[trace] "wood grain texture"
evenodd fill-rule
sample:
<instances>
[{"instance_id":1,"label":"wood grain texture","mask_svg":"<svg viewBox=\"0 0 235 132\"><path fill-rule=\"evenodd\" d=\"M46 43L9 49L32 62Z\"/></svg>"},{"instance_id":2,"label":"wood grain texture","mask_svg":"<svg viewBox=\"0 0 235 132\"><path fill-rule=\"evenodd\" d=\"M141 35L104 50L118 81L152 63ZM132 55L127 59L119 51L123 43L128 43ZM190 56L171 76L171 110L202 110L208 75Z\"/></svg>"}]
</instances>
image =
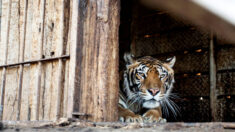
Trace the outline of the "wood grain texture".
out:
<instances>
[{"instance_id":1,"label":"wood grain texture","mask_svg":"<svg viewBox=\"0 0 235 132\"><path fill-rule=\"evenodd\" d=\"M81 119L96 121L113 121L117 120L117 112L118 92L119 88L118 69L118 36L120 0L98 0L96 1L79 1L77 8L75 5L75 12L73 12L73 17L74 19L78 18L78 22L76 21L72 25L76 29L76 36L71 37L78 43L73 43L71 49L71 56L75 57L71 59L70 64L75 72L71 74L71 78L76 80L70 80L76 83L71 85L74 87L74 93L70 94L74 96L72 107L73 105L73 112L78 112L88 114L92 116L88 117L81 117ZM76 9L78 9L78 13L77 15Z\"/></svg>"},{"instance_id":2,"label":"wood grain texture","mask_svg":"<svg viewBox=\"0 0 235 132\"><path fill-rule=\"evenodd\" d=\"M4 35L5 37L5 41L3 41L4 49L4 51L3 64L7 64L8 54L8 46L9 40L10 26L11 22L10 24L11 14L12 0L11 0L8 2L7 13L6 26L6 30ZM1 121L4 117L4 107L8 105L5 104L5 91L6 85L5 87L6 83L6 72L7 70L4 66L2 74L1 87L1 101L0 108L1 106L0 111L0 119Z\"/></svg>"},{"instance_id":3,"label":"wood grain texture","mask_svg":"<svg viewBox=\"0 0 235 132\"><path fill-rule=\"evenodd\" d=\"M97 1L84 2L80 1L79 6L79 22L78 22L80 26L78 32L78 59L82 62L77 65L78 77L78 96L75 96L75 102L76 102L74 110L83 113L90 114L91 116L87 118L85 117L81 117L84 119L96 121L113 121L117 120L117 106L119 85L118 70L118 38L119 16L119 0L99 0Z\"/></svg>"}]
</instances>

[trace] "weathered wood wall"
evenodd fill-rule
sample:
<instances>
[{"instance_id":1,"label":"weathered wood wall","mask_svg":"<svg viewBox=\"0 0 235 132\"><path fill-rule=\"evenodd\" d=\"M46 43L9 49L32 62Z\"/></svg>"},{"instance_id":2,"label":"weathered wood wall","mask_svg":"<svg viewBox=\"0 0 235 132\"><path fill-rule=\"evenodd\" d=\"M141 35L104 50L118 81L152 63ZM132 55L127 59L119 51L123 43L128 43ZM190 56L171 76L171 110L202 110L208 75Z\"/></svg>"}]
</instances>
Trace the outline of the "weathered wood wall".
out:
<instances>
[{"instance_id":1,"label":"weathered wood wall","mask_svg":"<svg viewBox=\"0 0 235 132\"><path fill-rule=\"evenodd\" d=\"M1 88L6 91L1 93L3 105L3 120L54 120L63 117L71 117L80 113L91 116L87 118L81 117L81 119L86 119L94 121L113 121L117 120L117 108L119 83L118 64L118 38L120 1L118 0L56 0L2 0L1 6L3 14L1 17L1 37L0 50L0 65L1 80L6 80L4 84L0 83ZM33 60L43 60L45 61L36 61L32 63L20 64L13 66L1 66L2 65L19 63ZM3 69L7 69L4 75ZM6 40L9 35L9 42ZM44 60L52 58L54 60Z\"/></svg>"},{"instance_id":2,"label":"weathered wood wall","mask_svg":"<svg viewBox=\"0 0 235 132\"><path fill-rule=\"evenodd\" d=\"M65 55L70 55L68 39L70 34L69 32L70 10L70 0L46 0L43 6L43 0L12 0L12 4L10 8L11 12L10 17L8 52L7 64L10 64L22 62L22 57L24 61L35 60L45 58L43 59ZM58 85L57 87L59 69L58 68L58 60L54 61L49 61L42 63L42 67L40 89L40 102L38 102L37 93L38 67L38 63L29 64L23 65L22 90L22 95L20 103L20 111L19 120L36 120L38 115L39 120L52 120L56 119L58 91ZM19 78L20 71L19 66L7 67L6 79L3 115L3 120L17 120L17 108L19 104L18 101ZM62 72L63 72L62 82L61 105L60 117L66 117L67 115L66 101L68 93L69 60L64 60ZM2 0L2 9L3 15L1 18L1 32L1 36L0 51L0 64L2 65L5 51L4 48L6 36L7 14L9 0ZM24 53L22 53L21 45L24 45ZM63 49L61 49L59 45L62 41ZM40 44L42 41L42 51L40 51ZM37 111L37 102L39 104L39 108ZM28 5L25 13L25 5ZM26 23L26 27L24 29L24 21ZM43 17L43 7L45 13ZM24 19L27 13L26 21ZM64 29L61 30L63 25ZM44 25L42 19L44 19ZM61 54L61 50L64 52ZM65 18L61 17L64 15ZM24 35L25 37L25 43L24 40ZM2 71L1 67L0 71Z\"/></svg>"},{"instance_id":3,"label":"weathered wood wall","mask_svg":"<svg viewBox=\"0 0 235 132\"><path fill-rule=\"evenodd\" d=\"M118 116L117 110L118 94L119 87L118 60L118 41L119 19L119 9L120 4L119 0L92 0L90 1L80 1L75 9L78 9L77 19L78 21L75 20L75 26L78 32L77 34L77 47L74 48L77 52L75 55L79 61L77 62L76 75L74 75L77 80L75 86L74 92L76 96L73 101L74 105L74 111L80 113L84 114L89 116L83 116L80 114L76 114L83 119L98 121L113 121L117 120Z\"/></svg>"}]
</instances>

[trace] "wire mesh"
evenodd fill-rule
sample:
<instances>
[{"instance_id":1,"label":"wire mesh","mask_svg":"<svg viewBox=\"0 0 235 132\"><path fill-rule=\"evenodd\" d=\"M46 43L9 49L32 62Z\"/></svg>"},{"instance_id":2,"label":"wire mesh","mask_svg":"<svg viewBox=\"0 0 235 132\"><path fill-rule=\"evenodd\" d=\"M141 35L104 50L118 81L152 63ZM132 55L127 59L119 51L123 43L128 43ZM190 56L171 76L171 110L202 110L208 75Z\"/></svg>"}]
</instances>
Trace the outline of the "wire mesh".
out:
<instances>
[{"instance_id":1,"label":"wire mesh","mask_svg":"<svg viewBox=\"0 0 235 132\"><path fill-rule=\"evenodd\" d=\"M217 115L218 121L229 122L234 122L235 120L235 96L224 96L220 97L217 101Z\"/></svg>"},{"instance_id":2,"label":"wire mesh","mask_svg":"<svg viewBox=\"0 0 235 132\"><path fill-rule=\"evenodd\" d=\"M207 75L187 75L185 78L185 75L180 75L175 77L176 82L175 82L173 91L175 94L176 92L178 96L182 98L183 97L190 97L194 96L196 97L205 96L209 96L210 94L209 80L209 76Z\"/></svg>"},{"instance_id":3,"label":"wire mesh","mask_svg":"<svg viewBox=\"0 0 235 132\"><path fill-rule=\"evenodd\" d=\"M157 36L138 37L136 40L136 47L142 47L140 48L136 48L136 56L152 55L165 53L181 51L185 51L194 49L203 48L208 48L209 38L208 34L206 33L201 32L197 30L186 29L181 31L181 30L173 32L169 32L164 34L160 34Z\"/></svg>"},{"instance_id":4,"label":"wire mesh","mask_svg":"<svg viewBox=\"0 0 235 132\"><path fill-rule=\"evenodd\" d=\"M197 121L203 122L207 122L211 121L210 110L210 101L208 97L194 97L196 96L189 98L183 98L179 101L176 101L176 104L179 106L180 110L180 115L179 115L175 118L167 118L168 122L176 121L193 122L199 122Z\"/></svg>"}]
</instances>

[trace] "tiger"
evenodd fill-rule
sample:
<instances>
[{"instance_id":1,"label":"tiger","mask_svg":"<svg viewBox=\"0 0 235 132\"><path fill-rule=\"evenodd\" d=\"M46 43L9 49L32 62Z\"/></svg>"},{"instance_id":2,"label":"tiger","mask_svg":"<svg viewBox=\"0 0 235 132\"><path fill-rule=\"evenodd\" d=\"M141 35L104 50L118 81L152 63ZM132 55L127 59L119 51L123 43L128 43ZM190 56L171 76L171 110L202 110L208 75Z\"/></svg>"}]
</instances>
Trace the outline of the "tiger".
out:
<instances>
[{"instance_id":1,"label":"tiger","mask_svg":"<svg viewBox=\"0 0 235 132\"><path fill-rule=\"evenodd\" d=\"M162 109L168 112L168 106L175 114L177 109L177 108L174 102L170 98L174 82L175 82L174 77L174 72L173 67L176 61L176 56L167 59L165 63L157 59L150 56L146 56L136 59L133 54L129 53L125 53L124 58L126 67L123 72L122 83L122 87L120 88L119 97L118 110L119 120L123 122L146 122L150 123L159 122L166 122L166 119L162 118Z\"/></svg>"}]
</instances>

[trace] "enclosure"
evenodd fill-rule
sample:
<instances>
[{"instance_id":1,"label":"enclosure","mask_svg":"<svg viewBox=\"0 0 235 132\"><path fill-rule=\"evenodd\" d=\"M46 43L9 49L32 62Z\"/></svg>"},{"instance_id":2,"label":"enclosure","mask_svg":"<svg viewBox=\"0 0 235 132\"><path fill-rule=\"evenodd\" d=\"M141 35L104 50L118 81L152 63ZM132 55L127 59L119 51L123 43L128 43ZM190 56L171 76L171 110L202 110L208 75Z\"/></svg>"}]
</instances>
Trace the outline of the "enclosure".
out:
<instances>
[{"instance_id":1,"label":"enclosure","mask_svg":"<svg viewBox=\"0 0 235 132\"><path fill-rule=\"evenodd\" d=\"M163 116L170 122L180 121L187 122L235 121L235 69L235 52L234 42L229 41L222 36L218 35L214 32L196 25L182 16L177 16L172 10L151 8L141 3L129 0L89 0L85 1L77 0L1 0L1 35L0 52L1 120L56 120L63 117L75 117L81 119L95 121L117 121L117 109L119 82L119 72L124 68L123 56L124 52L131 52L137 57L150 55L164 61L167 57L176 56L177 60L174 68L176 82L174 86L174 92L180 97L174 100L180 109L179 115L175 118L171 116Z\"/></svg>"},{"instance_id":2,"label":"enclosure","mask_svg":"<svg viewBox=\"0 0 235 132\"><path fill-rule=\"evenodd\" d=\"M120 52L122 57L124 52L131 51L136 57L140 57L149 55L160 59L164 61L169 57L176 56L176 63L174 67L175 73L175 82L173 92L177 94L179 98L174 100L180 108L180 114L175 119L172 115L166 118L170 121L199 122L222 121L234 121L235 117L234 91L235 89L234 82L235 53L234 55L235 48L233 44L228 42L210 31L197 26L184 19L184 17L176 16L171 12L167 10L159 10L148 8L142 4L128 1L123 1L122 6L124 10L121 13L120 38ZM209 64L215 62L214 66ZM215 72L214 75L209 72ZM209 81L211 77L212 82Z\"/></svg>"}]
</instances>

